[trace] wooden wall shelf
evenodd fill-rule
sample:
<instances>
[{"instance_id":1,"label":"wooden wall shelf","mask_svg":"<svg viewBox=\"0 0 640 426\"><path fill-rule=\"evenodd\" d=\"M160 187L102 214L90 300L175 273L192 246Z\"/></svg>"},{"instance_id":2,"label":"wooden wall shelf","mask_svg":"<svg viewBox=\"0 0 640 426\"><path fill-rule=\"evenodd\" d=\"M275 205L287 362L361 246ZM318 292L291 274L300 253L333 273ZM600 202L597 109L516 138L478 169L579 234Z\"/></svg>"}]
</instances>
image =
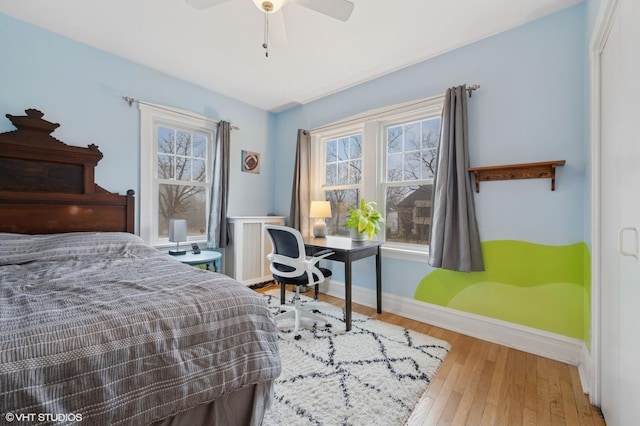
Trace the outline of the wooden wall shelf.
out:
<instances>
[{"instance_id":1,"label":"wooden wall shelf","mask_svg":"<svg viewBox=\"0 0 640 426\"><path fill-rule=\"evenodd\" d=\"M555 171L556 167L565 165L566 160L551 161L532 163L479 167L472 167L467 170L475 174L475 186L476 192L479 192L479 185L481 181L509 180L516 179L551 178L551 190L555 191Z\"/></svg>"}]
</instances>

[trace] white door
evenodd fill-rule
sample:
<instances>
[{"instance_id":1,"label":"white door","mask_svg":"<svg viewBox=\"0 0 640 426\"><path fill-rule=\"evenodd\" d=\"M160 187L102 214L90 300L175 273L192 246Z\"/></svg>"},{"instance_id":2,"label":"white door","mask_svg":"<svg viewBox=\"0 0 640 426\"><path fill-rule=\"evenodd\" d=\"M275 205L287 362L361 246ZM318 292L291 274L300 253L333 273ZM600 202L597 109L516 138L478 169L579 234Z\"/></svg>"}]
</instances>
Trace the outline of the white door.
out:
<instances>
[{"instance_id":1,"label":"white door","mask_svg":"<svg viewBox=\"0 0 640 426\"><path fill-rule=\"evenodd\" d=\"M600 362L601 398L601 407L608 425L619 426L639 424L640 420L640 258L623 254L633 254L640 250L640 135L640 23L640 0L619 0L610 21L611 25L601 56L601 121L600 162L601 178L600 201L601 257L593 260L600 263L601 307L601 358Z\"/></svg>"}]
</instances>

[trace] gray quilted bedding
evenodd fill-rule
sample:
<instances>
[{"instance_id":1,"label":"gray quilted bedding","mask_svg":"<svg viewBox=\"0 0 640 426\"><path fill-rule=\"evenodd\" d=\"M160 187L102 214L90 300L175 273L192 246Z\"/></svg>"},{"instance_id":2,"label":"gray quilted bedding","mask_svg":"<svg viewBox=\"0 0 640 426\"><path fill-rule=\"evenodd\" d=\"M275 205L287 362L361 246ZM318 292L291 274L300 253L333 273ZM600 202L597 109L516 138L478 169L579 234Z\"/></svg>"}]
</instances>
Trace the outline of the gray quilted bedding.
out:
<instances>
[{"instance_id":1,"label":"gray quilted bedding","mask_svg":"<svg viewBox=\"0 0 640 426\"><path fill-rule=\"evenodd\" d=\"M165 254L144 244L137 236L123 233L71 233L46 236L0 234L0 424L6 421L5 412L16 415L48 413L49 417L34 416L32 424L57 416L65 421L80 413L84 425L148 424L228 394L251 384L272 381L281 371L276 330L264 298L227 276L184 265Z\"/></svg>"}]
</instances>

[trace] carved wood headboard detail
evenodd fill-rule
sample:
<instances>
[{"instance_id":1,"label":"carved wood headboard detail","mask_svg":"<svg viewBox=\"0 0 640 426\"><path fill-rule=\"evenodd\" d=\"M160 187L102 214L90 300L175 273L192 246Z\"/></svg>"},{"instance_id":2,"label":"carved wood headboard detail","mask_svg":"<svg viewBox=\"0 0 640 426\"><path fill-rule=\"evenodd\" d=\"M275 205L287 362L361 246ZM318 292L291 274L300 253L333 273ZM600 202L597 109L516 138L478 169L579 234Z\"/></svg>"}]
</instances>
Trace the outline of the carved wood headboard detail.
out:
<instances>
[{"instance_id":1,"label":"carved wood headboard detail","mask_svg":"<svg viewBox=\"0 0 640 426\"><path fill-rule=\"evenodd\" d=\"M96 166L103 156L97 146L92 144L86 148L68 145L49 135L60 125L43 119L44 114L36 109L26 109L26 116L5 115L18 130L0 134L0 232L39 234L84 231L111 231L134 232L134 190L129 190L125 196L107 191L94 182Z\"/></svg>"}]
</instances>

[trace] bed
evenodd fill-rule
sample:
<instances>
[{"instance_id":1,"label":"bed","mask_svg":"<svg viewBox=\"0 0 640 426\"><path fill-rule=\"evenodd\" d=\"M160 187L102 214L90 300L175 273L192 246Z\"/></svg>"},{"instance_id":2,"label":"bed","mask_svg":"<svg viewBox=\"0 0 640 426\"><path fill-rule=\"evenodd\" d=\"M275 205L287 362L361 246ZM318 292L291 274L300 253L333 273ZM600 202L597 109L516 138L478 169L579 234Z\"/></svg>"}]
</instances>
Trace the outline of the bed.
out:
<instances>
[{"instance_id":1,"label":"bed","mask_svg":"<svg viewBox=\"0 0 640 426\"><path fill-rule=\"evenodd\" d=\"M24 116L6 115L18 130L0 134L0 408L1 422L27 420L27 424L62 424L131 425L238 425L259 424L273 397L273 382L281 372L276 329L263 297L225 275L188 266L149 246L134 234L134 194L131 190L125 195L110 193L94 183L94 169L103 155L94 144L85 148L67 145L49 134L59 126L44 119L41 112L30 108Z\"/></svg>"}]
</instances>

